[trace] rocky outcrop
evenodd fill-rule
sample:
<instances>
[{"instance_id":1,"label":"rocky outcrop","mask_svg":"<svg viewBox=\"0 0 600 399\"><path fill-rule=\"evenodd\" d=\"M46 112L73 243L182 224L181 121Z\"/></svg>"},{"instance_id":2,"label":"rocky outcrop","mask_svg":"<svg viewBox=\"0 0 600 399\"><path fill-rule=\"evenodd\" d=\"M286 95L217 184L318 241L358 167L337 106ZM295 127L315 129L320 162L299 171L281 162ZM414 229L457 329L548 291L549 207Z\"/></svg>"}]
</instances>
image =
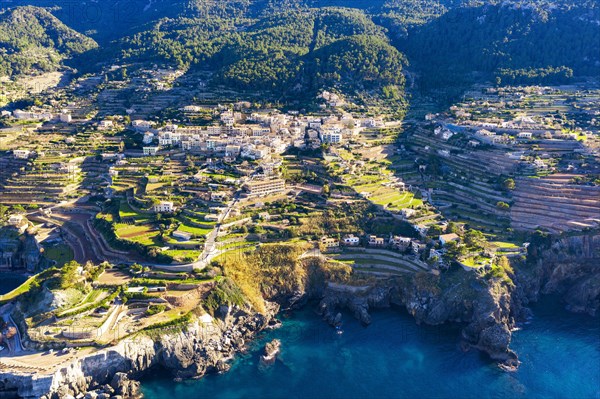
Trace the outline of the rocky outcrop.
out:
<instances>
[{"instance_id":1,"label":"rocky outcrop","mask_svg":"<svg viewBox=\"0 0 600 399\"><path fill-rule=\"evenodd\" d=\"M137 396L137 382L131 381L128 377L137 378L152 367L163 367L169 370L175 378L185 378L198 377L207 373L226 371L229 367L227 362L237 352L244 349L246 343L258 333L267 327L278 309L276 305L271 304L266 315L246 312L238 308L231 308L223 319L216 319L211 323L192 322L184 326L177 326L134 336L120 341L117 345L78 357L55 372L50 374L39 372L0 372L0 391L12 391L20 397L31 398L66 398L92 392L98 396L112 387L112 393L106 397L115 395L132 398Z\"/></svg>"},{"instance_id":2,"label":"rocky outcrop","mask_svg":"<svg viewBox=\"0 0 600 399\"><path fill-rule=\"evenodd\" d=\"M264 350L264 354L261 356L260 361L261 366L268 366L274 364L277 359L277 357L280 352L281 345L281 341L274 339L266 344Z\"/></svg>"},{"instance_id":3,"label":"rocky outcrop","mask_svg":"<svg viewBox=\"0 0 600 399\"><path fill-rule=\"evenodd\" d=\"M528 262L519 269L515 281L519 290L520 296L525 303L536 300L540 294L558 294L562 296L568 310L575 312L597 315L600 308L600 234L564 237L556 239L548 238L529 247Z\"/></svg>"},{"instance_id":4,"label":"rocky outcrop","mask_svg":"<svg viewBox=\"0 0 600 399\"><path fill-rule=\"evenodd\" d=\"M437 325L449 322L457 322L466 324L461 334L466 347L473 347L484 351L507 367L513 368L518 365L516 354L509 349L511 334L515 321L515 310L520 306L513 306L510 287L505 283L498 281L485 281L475 274L458 269L448 276L438 276L426 273L416 275L412 278L390 280L359 294L347 291L329 290L319 304L319 312L327 322L336 327L341 324L341 314L337 311L343 307L353 312L355 317L365 324L369 324L371 320L368 310L387 307L393 304L405 307L408 312L413 315L418 323Z\"/></svg>"},{"instance_id":5,"label":"rocky outcrop","mask_svg":"<svg viewBox=\"0 0 600 399\"><path fill-rule=\"evenodd\" d=\"M458 269L440 276L430 275L417 275L407 284L404 280L399 286L398 294L395 299L395 303L402 305L420 322L432 325L437 325L449 322L457 322L465 325L462 331L463 348L473 347L488 353L490 357L511 368L518 365L516 354L509 349L511 333L519 307L514 305L512 295L512 287L502 280L488 279L471 272Z\"/></svg>"},{"instance_id":6,"label":"rocky outcrop","mask_svg":"<svg viewBox=\"0 0 600 399\"><path fill-rule=\"evenodd\" d=\"M380 285L372 287L365 291L359 291L351 289L353 287L347 287L336 285L330 285L326 291L318 306L318 311L325 321L333 326L338 327L341 323L341 315L337 310L341 308L347 309L353 312L354 316L364 324L367 325L371 323L371 317L368 309L386 308L390 306L392 295L393 285Z\"/></svg>"},{"instance_id":7,"label":"rocky outcrop","mask_svg":"<svg viewBox=\"0 0 600 399\"><path fill-rule=\"evenodd\" d=\"M318 309L323 318L334 327L342 324L339 309L345 308L353 312L356 318L365 324L370 324L369 310L394 304L404 307L420 323L435 325L451 322L464 324L461 336L464 349L475 348L486 352L506 369L513 370L520 365L517 356L510 348L512 331L518 321L528 316L530 312L526 306L532 301L536 301L540 294L557 293L561 294L568 310L595 315L600 307L600 235L583 235L558 238L547 237L544 241L530 247L527 261L514 265L515 273L512 277L513 282L463 270L459 268L437 275L429 273L418 273L410 277L391 279L365 291L334 289L330 286L325 292Z\"/></svg>"}]
</instances>

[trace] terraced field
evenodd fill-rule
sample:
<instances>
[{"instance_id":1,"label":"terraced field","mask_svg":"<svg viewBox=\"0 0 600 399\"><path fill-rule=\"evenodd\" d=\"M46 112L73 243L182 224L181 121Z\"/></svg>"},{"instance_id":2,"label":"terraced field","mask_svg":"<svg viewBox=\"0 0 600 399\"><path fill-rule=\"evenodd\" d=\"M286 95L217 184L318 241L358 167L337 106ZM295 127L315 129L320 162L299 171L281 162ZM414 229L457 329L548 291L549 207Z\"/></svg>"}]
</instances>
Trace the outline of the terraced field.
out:
<instances>
[{"instance_id":1,"label":"terraced field","mask_svg":"<svg viewBox=\"0 0 600 399\"><path fill-rule=\"evenodd\" d=\"M556 174L544 178L532 179L525 178L517 180L517 186L513 196L515 202L511 211L511 226L516 229L532 230L539 228L543 228L553 232L559 232L571 230L580 230L600 225L600 187L572 184L572 179L576 176L567 174Z\"/></svg>"},{"instance_id":2,"label":"terraced field","mask_svg":"<svg viewBox=\"0 0 600 399\"><path fill-rule=\"evenodd\" d=\"M402 275L430 270L428 265L414 258L402 255L396 252L378 249L347 249L344 253L331 257L336 260L348 264L357 272L382 277L387 277L397 275Z\"/></svg>"},{"instance_id":3,"label":"terraced field","mask_svg":"<svg viewBox=\"0 0 600 399\"><path fill-rule=\"evenodd\" d=\"M124 239L134 242L140 243L144 245L153 245L158 244L157 239L160 233L158 230L154 229L150 226L146 225L137 225L119 224L115 224L115 231L118 237Z\"/></svg>"}]
</instances>

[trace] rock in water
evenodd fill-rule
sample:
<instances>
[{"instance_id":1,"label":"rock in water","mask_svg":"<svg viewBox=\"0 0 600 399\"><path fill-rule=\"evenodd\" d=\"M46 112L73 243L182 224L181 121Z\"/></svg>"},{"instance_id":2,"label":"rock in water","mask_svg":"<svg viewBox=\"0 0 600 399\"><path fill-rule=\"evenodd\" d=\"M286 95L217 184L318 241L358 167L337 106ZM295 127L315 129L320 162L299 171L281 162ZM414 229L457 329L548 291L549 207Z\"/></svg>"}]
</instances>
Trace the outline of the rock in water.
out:
<instances>
[{"instance_id":1,"label":"rock in water","mask_svg":"<svg viewBox=\"0 0 600 399\"><path fill-rule=\"evenodd\" d=\"M267 366L271 365L275 362L280 351L281 342L277 339L275 339L265 345L264 355L262 355L260 361L262 366Z\"/></svg>"}]
</instances>

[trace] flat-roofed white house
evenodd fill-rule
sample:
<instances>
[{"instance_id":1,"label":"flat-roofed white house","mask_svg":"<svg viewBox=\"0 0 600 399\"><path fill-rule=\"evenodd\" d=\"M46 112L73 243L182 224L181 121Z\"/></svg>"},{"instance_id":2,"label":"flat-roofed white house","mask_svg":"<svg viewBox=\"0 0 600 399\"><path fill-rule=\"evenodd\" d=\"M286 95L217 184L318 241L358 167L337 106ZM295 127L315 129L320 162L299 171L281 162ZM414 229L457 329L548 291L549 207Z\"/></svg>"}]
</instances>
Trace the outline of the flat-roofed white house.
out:
<instances>
[{"instance_id":1,"label":"flat-roofed white house","mask_svg":"<svg viewBox=\"0 0 600 399\"><path fill-rule=\"evenodd\" d=\"M106 130L110 129L114 127L114 124L112 120L103 120L99 122L98 127L99 130Z\"/></svg>"},{"instance_id":2,"label":"flat-roofed white house","mask_svg":"<svg viewBox=\"0 0 600 399\"><path fill-rule=\"evenodd\" d=\"M153 211L157 213L169 213L174 212L175 208L173 202L169 201L162 201L159 203L154 205L153 207Z\"/></svg>"},{"instance_id":3,"label":"flat-roofed white house","mask_svg":"<svg viewBox=\"0 0 600 399\"><path fill-rule=\"evenodd\" d=\"M446 245L449 242L453 241L457 241L461 238L455 233L450 233L448 234L440 235L439 238L439 240L442 246Z\"/></svg>"},{"instance_id":4,"label":"flat-roofed white house","mask_svg":"<svg viewBox=\"0 0 600 399\"><path fill-rule=\"evenodd\" d=\"M344 237L342 241L344 245L349 246L358 246L360 242L360 238L356 236L352 235L348 235Z\"/></svg>"},{"instance_id":5,"label":"flat-roofed white house","mask_svg":"<svg viewBox=\"0 0 600 399\"><path fill-rule=\"evenodd\" d=\"M518 138L525 139L531 139L533 134L530 132L519 132L517 135Z\"/></svg>"},{"instance_id":6,"label":"flat-roofed white house","mask_svg":"<svg viewBox=\"0 0 600 399\"><path fill-rule=\"evenodd\" d=\"M157 146L154 146L150 147L143 147L143 152L144 156L154 156L159 151L159 147Z\"/></svg>"},{"instance_id":7,"label":"flat-roofed white house","mask_svg":"<svg viewBox=\"0 0 600 399\"><path fill-rule=\"evenodd\" d=\"M20 149L16 149L18 150L13 150L13 154L14 158L19 159L28 159L32 153L32 151L28 150Z\"/></svg>"},{"instance_id":8,"label":"flat-roofed white house","mask_svg":"<svg viewBox=\"0 0 600 399\"><path fill-rule=\"evenodd\" d=\"M148 130L153 128L154 124L154 122L147 121L143 120L135 120L131 122L132 127L137 130Z\"/></svg>"},{"instance_id":9,"label":"flat-roofed white house","mask_svg":"<svg viewBox=\"0 0 600 399\"><path fill-rule=\"evenodd\" d=\"M332 248L339 247L339 240L338 240L334 238L326 237L322 237L320 241L321 244L327 248Z\"/></svg>"},{"instance_id":10,"label":"flat-roofed white house","mask_svg":"<svg viewBox=\"0 0 600 399\"><path fill-rule=\"evenodd\" d=\"M411 238L400 236L394 236L389 238L389 245L395 248L403 250L408 248L410 246L411 242Z\"/></svg>"},{"instance_id":11,"label":"flat-roofed white house","mask_svg":"<svg viewBox=\"0 0 600 399\"><path fill-rule=\"evenodd\" d=\"M192 238L192 234L190 233L178 230L175 230L172 234L173 237L183 241L188 241Z\"/></svg>"}]
</instances>

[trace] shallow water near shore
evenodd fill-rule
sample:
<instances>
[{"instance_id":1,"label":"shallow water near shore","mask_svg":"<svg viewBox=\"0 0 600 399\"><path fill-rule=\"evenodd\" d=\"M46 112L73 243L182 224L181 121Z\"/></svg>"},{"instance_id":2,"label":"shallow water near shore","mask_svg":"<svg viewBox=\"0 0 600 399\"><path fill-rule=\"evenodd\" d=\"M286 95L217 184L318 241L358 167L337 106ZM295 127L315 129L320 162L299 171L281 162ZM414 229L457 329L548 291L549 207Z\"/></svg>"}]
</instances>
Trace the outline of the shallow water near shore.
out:
<instances>
[{"instance_id":1,"label":"shallow water near shore","mask_svg":"<svg viewBox=\"0 0 600 399\"><path fill-rule=\"evenodd\" d=\"M209 375L198 381L175 382L163 372L155 372L142 381L142 389L146 399L179 398L361 398L374 397L397 398L547 398L600 399L600 319L567 313L555 299L547 298L533 308L535 317L513 335L513 346L523 363L518 371L510 373L502 371L484 355L476 351L462 352L458 344L460 331L456 326L436 327L417 326L413 318L398 308L374 312L372 325L365 328L348 314L344 314L343 334L337 334L313 312L314 306L310 306L283 319L283 328L266 333L252 345L248 353L237 357L228 373L220 375ZM275 338L281 339L282 349L279 360L267 369L259 368L259 358L265 343Z\"/></svg>"}]
</instances>

